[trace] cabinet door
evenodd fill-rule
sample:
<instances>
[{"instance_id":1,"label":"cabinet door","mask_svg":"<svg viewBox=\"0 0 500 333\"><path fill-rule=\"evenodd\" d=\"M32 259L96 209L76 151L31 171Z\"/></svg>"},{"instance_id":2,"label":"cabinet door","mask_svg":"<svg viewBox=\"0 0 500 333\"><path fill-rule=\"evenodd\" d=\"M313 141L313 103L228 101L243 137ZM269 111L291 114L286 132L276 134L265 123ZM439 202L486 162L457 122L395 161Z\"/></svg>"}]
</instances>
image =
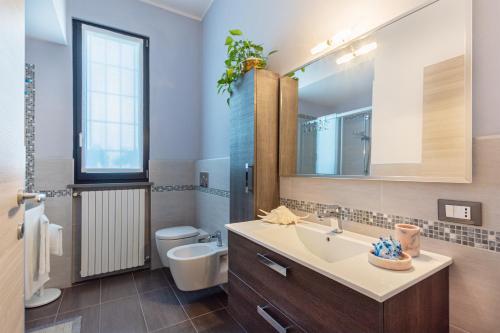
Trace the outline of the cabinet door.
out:
<instances>
[{"instance_id":1,"label":"cabinet door","mask_svg":"<svg viewBox=\"0 0 500 333\"><path fill-rule=\"evenodd\" d=\"M254 212L253 193L254 139L255 104L254 100L255 88L255 72L251 71L244 76L241 80L234 85L234 92L230 104L230 169L230 222L235 222L251 220L255 218Z\"/></svg>"}]
</instances>

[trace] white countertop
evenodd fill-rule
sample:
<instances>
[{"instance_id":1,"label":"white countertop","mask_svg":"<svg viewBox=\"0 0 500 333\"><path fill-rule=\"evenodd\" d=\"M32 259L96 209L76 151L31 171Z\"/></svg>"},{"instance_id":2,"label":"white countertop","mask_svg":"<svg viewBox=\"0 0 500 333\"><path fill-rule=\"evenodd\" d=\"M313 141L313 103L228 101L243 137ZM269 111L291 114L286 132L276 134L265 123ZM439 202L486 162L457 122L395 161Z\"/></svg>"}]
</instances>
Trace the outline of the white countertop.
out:
<instances>
[{"instance_id":1,"label":"white countertop","mask_svg":"<svg viewBox=\"0 0 500 333\"><path fill-rule=\"evenodd\" d=\"M277 253L357 291L382 303L386 300L448 266L452 264L452 258L423 250L419 257L413 258L413 268L406 271L393 271L384 269L371 265L368 261L368 250L377 239L359 234L346 231L340 236L362 243L367 246L367 252L333 261L328 261L312 253L302 242L297 235L294 224L286 226L266 223L259 220L246 222L227 224L227 229ZM325 231L329 228L316 224L307 223L313 228L318 228Z\"/></svg>"}]
</instances>

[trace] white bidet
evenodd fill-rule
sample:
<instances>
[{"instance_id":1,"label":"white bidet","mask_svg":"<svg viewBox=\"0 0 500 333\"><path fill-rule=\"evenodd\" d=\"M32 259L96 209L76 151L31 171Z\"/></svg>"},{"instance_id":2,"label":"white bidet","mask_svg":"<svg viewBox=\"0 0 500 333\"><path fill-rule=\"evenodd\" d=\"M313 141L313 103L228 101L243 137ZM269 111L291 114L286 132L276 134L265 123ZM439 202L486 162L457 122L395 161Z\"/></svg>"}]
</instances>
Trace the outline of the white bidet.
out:
<instances>
[{"instance_id":1,"label":"white bidet","mask_svg":"<svg viewBox=\"0 0 500 333\"><path fill-rule=\"evenodd\" d=\"M187 291L197 290L207 288L226 283L228 279L228 250L227 246L217 246L217 242L210 242L206 243L199 243L180 246L170 249L167 253L170 269L175 282L177 286L180 290Z\"/></svg>"}]
</instances>

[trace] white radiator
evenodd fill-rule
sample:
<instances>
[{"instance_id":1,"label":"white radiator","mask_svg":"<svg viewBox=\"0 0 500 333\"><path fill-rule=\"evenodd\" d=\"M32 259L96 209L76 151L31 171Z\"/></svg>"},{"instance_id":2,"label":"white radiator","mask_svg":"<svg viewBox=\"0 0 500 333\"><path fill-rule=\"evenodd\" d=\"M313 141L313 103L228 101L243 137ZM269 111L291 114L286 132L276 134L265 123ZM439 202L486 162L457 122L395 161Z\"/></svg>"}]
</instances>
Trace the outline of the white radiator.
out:
<instances>
[{"instance_id":1,"label":"white radiator","mask_svg":"<svg viewBox=\"0 0 500 333\"><path fill-rule=\"evenodd\" d=\"M133 189L131 190L91 191L85 191L81 193L82 200L81 223L81 277L85 277L144 265L145 215L145 189Z\"/></svg>"}]
</instances>

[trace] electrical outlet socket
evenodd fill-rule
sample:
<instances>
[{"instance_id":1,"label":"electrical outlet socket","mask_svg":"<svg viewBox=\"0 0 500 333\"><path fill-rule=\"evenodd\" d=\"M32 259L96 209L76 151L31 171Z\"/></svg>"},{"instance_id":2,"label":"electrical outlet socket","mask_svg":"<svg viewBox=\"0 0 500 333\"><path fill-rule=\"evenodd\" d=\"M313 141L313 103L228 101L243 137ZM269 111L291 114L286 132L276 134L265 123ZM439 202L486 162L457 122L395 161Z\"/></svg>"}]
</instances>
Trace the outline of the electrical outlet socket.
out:
<instances>
[{"instance_id":1,"label":"electrical outlet socket","mask_svg":"<svg viewBox=\"0 0 500 333\"><path fill-rule=\"evenodd\" d=\"M455 200L439 199L438 202L438 219L441 221L445 221L463 224L482 226L482 204L479 202L459 201Z\"/></svg>"}]
</instances>

